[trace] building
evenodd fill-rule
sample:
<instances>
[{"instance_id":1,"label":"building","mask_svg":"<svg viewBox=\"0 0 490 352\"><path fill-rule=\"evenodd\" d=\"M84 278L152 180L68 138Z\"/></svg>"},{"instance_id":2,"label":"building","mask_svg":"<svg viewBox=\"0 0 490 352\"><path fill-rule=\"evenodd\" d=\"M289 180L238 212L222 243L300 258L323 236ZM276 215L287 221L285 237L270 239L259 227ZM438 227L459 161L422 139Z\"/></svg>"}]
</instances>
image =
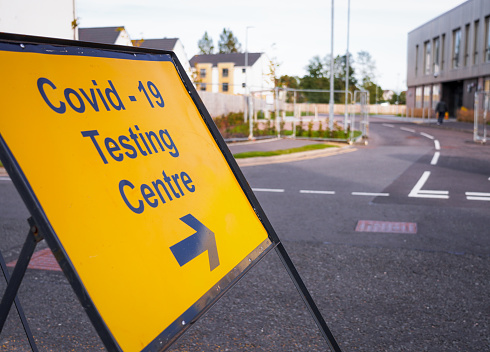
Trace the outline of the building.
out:
<instances>
[{"instance_id":1,"label":"building","mask_svg":"<svg viewBox=\"0 0 490 352\"><path fill-rule=\"evenodd\" d=\"M458 110L463 107L469 110L473 109L475 92L482 90L490 91L490 0L470 0L415 29L408 34L407 63L407 109L414 108L435 109L436 103L443 99L448 105L450 116L456 116Z\"/></svg>"},{"instance_id":2,"label":"building","mask_svg":"<svg viewBox=\"0 0 490 352\"><path fill-rule=\"evenodd\" d=\"M186 71L189 76L191 75L191 67L183 45L181 41L177 38L164 38L160 39L147 39L133 40L133 46L145 48L162 50L173 51L179 60L181 64Z\"/></svg>"},{"instance_id":3,"label":"building","mask_svg":"<svg viewBox=\"0 0 490 352\"><path fill-rule=\"evenodd\" d=\"M197 88L199 91L216 92L227 94L247 94L247 84L250 91L254 91L269 90L274 88L274 80L271 74L271 62L264 53L229 53L223 54L196 55L191 59L190 64L193 70L193 78Z\"/></svg>"},{"instance_id":4,"label":"building","mask_svg":"<svg viewBox=\"0 0 490 352\"><path fill-rule=\"evenodd\" d=\"M87 42L92 42L106 44L113 44L118 45L133 46L132 42L129 35L123 26L116 27L102 27L80 28L78 29L79 40Z\"/></svg>"},{"instance_id":5,"label":"building","mask_svg":"<svg viewBox=\"0 0 490 352\"><path fill-rule=\"evenodd\" d=\"M45 0L41 1L37 0L0 0L0 32L14 33L18 34L67 39L78 39L77 25L74 1L58 0Z\"/></svg>"}]
</instances>

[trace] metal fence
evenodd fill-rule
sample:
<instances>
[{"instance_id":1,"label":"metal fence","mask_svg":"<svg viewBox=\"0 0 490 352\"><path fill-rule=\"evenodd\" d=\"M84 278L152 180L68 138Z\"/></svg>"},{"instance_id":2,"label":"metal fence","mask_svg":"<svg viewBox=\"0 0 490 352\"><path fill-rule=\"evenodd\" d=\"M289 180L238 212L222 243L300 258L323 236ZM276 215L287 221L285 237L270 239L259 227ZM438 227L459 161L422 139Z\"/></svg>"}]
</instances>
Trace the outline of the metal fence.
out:
<instances>
[{"instance_id":1,"label":"metal fence","mask_svg":"<svg viewBox=\"0 0 490 352\"><path fill-rule=\"evenodd\" d=\"M488 113L490 109L490 91L481 91L475 93L474 118L474 131L473 138L475 142L486 143L487 135L487 123L489 120L487 119Z\"/></svg>"}]
</instances>

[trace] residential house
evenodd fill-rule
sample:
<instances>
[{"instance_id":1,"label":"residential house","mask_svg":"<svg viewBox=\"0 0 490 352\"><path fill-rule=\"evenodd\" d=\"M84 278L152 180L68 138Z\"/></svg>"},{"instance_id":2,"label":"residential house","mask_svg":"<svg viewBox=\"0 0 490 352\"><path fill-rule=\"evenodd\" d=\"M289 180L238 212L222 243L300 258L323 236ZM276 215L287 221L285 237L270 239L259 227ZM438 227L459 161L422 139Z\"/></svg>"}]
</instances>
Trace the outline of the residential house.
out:
<instances>
[{"instance_id":1,"label":"residential house","mask_svg":"<svg viewBox=\"0 0 490 352\"><path fill-rule=\"evenodd\" d=\"M106 44L122 45L129 46L133 46L132 42L129 35L123 26L119 26L117 27L102 27L80 28L78 32L79 36L79 40L87 42L92 42Z\"/></svg>"},{"instance_id":2,"label":"residential house","mask_svg":"<svg viewBox=\"0 0 490 352\"><path fill-rule=\"evenodd\" d=\"M145 48L162 50L173 51L176 55L181 64L189 76L191 75L191 67L183 45L179 38L163 38L161 39L147 39L133 40L133 46Z\"/></svg>"},{"instance_id":3,"label":"residential house","mask_svg":"<svg viewBox=\"0 0 490 352\"><path fill-rule=\"evenodd\" d=\"M265 90L269 90L274 88L274 80L270 73L271 72L270 61L264 53L228 53L226 54L216 54L196 55L189 61L193 71L193 76L196 88L200 91L238 95L239 94L247 94L247 87L249 92Z\"/></svg>"}]
</instances>

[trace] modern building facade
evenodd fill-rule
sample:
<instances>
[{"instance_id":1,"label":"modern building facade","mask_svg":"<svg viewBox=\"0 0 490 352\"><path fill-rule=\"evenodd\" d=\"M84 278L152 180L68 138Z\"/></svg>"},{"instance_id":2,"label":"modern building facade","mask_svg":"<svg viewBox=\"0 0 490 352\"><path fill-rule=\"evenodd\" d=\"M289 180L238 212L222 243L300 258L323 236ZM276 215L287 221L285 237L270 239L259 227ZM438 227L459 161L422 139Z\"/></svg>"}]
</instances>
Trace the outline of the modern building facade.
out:
<instances>
[{"instance_id":1,"label":"modern building facade","mask_svg":"<svg viewBox=\"0 0 490 352\"><path fill-rule=\"evenodd\" d=\"M271 74L271 62L264 53L228 53L222 54L196 55L190 60L190 64L193 70L193 78L197 88L200 91L229 94L247 94L247 87L249 92L265 90L269 90L274 88L274 80Z\"/></svg>"},{"instance_id":2,"label":"modern building facade","mask_svg":"<svg viewBox=\"0 0 490 352\"><path fill-rule=\"evenodd\" d=\"M423 108L431 111L432 116L437 103L443 99L448 106L450 116L456 116L458 110L464 107L469 110L473 109L475 92L483 90L490 91L490 0L470 0L415 29L408 34L407 63L407 108Z\"/></svg>"}]
</instances>

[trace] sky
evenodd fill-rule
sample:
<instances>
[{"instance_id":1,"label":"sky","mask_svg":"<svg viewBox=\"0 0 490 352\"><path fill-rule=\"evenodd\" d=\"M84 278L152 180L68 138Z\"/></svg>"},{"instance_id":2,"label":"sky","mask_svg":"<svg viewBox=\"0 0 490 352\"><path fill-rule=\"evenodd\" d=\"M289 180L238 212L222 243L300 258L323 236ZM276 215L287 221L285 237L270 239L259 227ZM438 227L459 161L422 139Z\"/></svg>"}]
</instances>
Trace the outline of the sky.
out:
<instances>
[{"instance_id":1,"label":"sky","mask_svg":"<svg viewBox=\"0 0 490 352\"><path fill-rule=\"evenodd\" d=\"M331 53L332 1L306 0L299 1L281 0L209 0L205 1L191 0L170 1L153 0L76 0L76 9L80 27L99 27L124 26L132 39L180 38L189 60L198 53L198 42L206 31L213 40L215 47L224 28L231 30L241 44L244 51L246 47L249 52L265 52L269 58L279 63L278 75L305 76L308 62L315 56L325 57ZM350 23L348 31L348 0L334 0L333 41L333 55L345 55L349 37L349 50L355 62L358 51L369 51L376 65L376 80L383 90L390 89L399 92L406 89L407 36L409 32L436 17L463 3L463 0L413 0L409 1L391 0L350 0Z\"/></svg>"}]
</instances>

